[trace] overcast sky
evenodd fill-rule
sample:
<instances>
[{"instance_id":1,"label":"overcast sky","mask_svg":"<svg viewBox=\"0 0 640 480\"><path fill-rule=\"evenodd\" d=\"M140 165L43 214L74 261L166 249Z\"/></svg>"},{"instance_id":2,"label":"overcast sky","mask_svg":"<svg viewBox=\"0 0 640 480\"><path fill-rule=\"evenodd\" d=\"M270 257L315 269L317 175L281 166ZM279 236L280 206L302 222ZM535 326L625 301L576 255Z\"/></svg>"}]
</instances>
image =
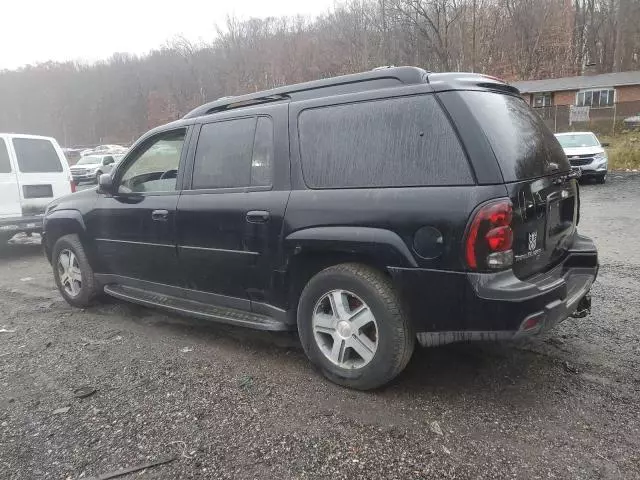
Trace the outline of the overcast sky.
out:
<instances>
[{"instance_id":1,"label":"overcast sky","mask_svg":"<svg viewBox=\"0 0 640 480\"><path fill-rule=\"evenodd\" d=\"M227 14L241 18L292 15L314 16L325 12L334 5L334 0L150 0L0 0L3 21L0 30L0 68L16 68L26 64L50 60L61 61L69 60L92 61L106 58L115 52L144 53L163 44L168 40L181 34L192 41L211 40L215 34L215 24L223 25Z\"/></svg>"}]
</instances>

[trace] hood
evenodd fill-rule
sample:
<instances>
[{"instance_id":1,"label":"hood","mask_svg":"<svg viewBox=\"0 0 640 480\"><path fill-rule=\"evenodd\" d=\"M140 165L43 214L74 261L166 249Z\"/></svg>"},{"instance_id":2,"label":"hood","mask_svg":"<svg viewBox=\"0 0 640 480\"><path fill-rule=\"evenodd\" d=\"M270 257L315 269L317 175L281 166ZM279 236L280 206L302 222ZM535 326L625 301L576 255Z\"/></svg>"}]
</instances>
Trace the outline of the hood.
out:
<instances>
[{"instance_id":1,"label":"hood","mask_svg":"<svg viewBox=\"0 0 640 480\"><path fill-rule=\"evenodd\" d=\"M575 156L580 155L587 155L592 154L594 155L598 153L603 153L604 149L600 146L595 146L591 147L585 147L565 148L563 149L567 157Z\"/></svg>"},{"instance_id":2,"label":"hood","mask_svg":"<svg viewBox=\"0 0 640 480\"><path fill-rule=\"evenodd\" d=\"M99 163L92 163L90 164L81 164L79 165L77 164L70 167L71 170L78 169L92 169L100 167L102 165Z\"/></svg>"},{"instance_id":3,"label":"hood","mask_svg":"<svg viewBox=\"0 0 640 480\"><path fill-rule=\"evenodd\" d=\"M66 210L64 209L78 210L82 212L89 208L94 204L98 197L97 186L92 188L86 189L54 199L48 206L47 205L45 216L57 210Z\"/></svg>"}]
</instances>

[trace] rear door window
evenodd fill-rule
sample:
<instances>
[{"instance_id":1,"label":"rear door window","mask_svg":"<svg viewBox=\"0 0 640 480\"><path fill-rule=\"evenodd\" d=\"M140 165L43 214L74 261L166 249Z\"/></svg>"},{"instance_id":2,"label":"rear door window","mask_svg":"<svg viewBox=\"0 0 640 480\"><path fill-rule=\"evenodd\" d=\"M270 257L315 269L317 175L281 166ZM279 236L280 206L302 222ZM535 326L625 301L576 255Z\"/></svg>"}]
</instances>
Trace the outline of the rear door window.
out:
<instances>
[{"instance_id":1,"label":"rear door window","mask_svg":"<svg viewBox=\"0 0 640 480\"><path fill-rule=\"evenodd\" d=\"M271 117L257 117L228 120L214 123L204 124L201 129L196 150L192 185L192 189L205 189L262 186L270 186L272 182L273 157L274 153L273 128Z\"/></svg>"},{"instance_id":2,"label":"rear door window","mask_svg":"<svg viewBox=\"0 0 640 480\"><path fill-rule=\"evenodd\" d=\"M10 161L6 144L4 139L0 138L0 173L11 173L12 170Z\"/></svg>"},{"instance_id":3,"label":"rear door window","mask_svg":"<svg viewBox=\"0 0 640 480\"><path fill-rule=\"evenodd\" d=\"M531 179L551 174L558 171L570 171L570 166L559 143L540 117L519 97L489 92L475 91L465 91L460 93L486 135L499 163L505 181L510 182Z\"/></svg>"},{"instance_id":4,"label":"rear door window","mask_svg":"<svg viewBox=\"0 0 640 480\"><path fill-rule=\"evenodd\" d=\"M423 95L330 106L304 110L299 117L299 136L303 173L306 184L312 188L341 188L452 185L464 185L474 183L466 156L449 121L432 95Z\"/></svg>"},{"instance_id":5,"label":"rear door window","mask_svg":"<svg viewBox=\"0 0 640 480\"><path fill-rule=\"evenodd\" d=\"M13 143L17 159L20 172L25 173L39 173L62 172L63 168L57 153L51 141L45 139L25 138L14 138Z\"/></svg>"}]
</instances>

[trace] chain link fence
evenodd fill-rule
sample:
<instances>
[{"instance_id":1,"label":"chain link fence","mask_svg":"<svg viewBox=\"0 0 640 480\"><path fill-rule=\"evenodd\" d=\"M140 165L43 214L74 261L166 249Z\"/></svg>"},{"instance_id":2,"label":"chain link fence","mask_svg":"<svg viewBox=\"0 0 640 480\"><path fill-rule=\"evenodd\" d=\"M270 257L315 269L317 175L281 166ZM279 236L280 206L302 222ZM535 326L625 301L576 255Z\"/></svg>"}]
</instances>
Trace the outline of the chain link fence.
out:
<instances>
[{"instance_id":1,"label":"chain link fence","mask_svg":"<svg viewBox=\"0 0 640 480\"><path fill-rule=\"evenodd\" d=\"M630 130L640 131L640 101L617 103L610 107L602 107L596 108L571 106L567 105L544 107L534 109L543 119L547 126L555 133L571 131L592 131L599 135L612 135Z\"/></svg>"}]
</instances>

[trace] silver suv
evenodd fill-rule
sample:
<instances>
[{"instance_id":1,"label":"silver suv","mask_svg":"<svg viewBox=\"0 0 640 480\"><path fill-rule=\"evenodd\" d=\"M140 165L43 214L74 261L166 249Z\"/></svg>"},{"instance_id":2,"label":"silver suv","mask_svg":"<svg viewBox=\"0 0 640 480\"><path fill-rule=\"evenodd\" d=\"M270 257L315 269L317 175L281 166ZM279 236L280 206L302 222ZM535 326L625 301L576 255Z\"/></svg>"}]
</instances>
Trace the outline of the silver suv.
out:
<instances>
[{"instance_id":1,"label":"silver suv","mask_svg":"<svg viewBox=\"0 0 640 480\"><path fill-rule=\"evenodd\" d=\"M567 156L572 167L579 168L582 172L583 178L595 178L597 183L605 183L608 170L608 157L606 152L603 147L609 146L607 143L601 144L593 132L569 132L555 135Z\"/></svg>"}]
</instances>

